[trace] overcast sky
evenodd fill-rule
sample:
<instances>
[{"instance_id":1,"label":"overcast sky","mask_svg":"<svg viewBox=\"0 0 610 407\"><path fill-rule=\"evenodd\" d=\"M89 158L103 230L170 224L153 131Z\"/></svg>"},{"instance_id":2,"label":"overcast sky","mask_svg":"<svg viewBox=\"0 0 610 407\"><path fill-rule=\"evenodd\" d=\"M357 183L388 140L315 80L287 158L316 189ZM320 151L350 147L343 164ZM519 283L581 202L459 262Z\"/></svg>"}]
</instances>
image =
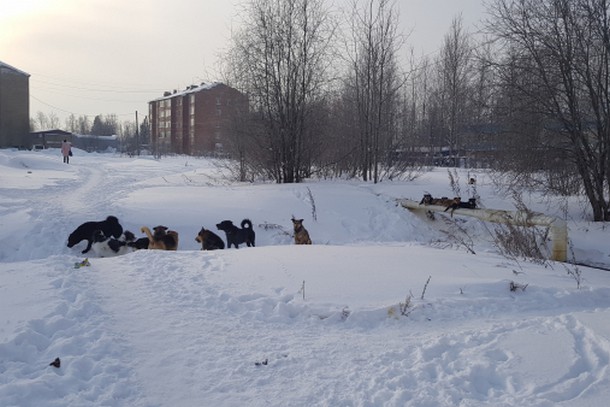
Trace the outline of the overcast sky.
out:
<instances>
[{"instance_id":1,"label":"overcast sky","mask_svg":"<svg viewBox=\"0 0 610 407\"><path fill-rule=\"evenodd\" d=\"M63 121L70 113L80 115L115 114L122 120L135 120L135 111L138 111L140 122L148 112L148 102L162 95L165 90L182 89L191 84L219 79L217 58L226 49L232 30L237 28L239 5L245 0L0 0L0 60L30 74L30 114L33 118L38 111L53 112ZM439 49L453 19L461 13L466 29L472 32L476 31L478 23L484 16L483 0L398 0L401 20L400 30L409 36L406 45L415 49L416 53L433 55ZM345 2L350 0L335 0L335 4Z\"/></svg>"}]
</instances>

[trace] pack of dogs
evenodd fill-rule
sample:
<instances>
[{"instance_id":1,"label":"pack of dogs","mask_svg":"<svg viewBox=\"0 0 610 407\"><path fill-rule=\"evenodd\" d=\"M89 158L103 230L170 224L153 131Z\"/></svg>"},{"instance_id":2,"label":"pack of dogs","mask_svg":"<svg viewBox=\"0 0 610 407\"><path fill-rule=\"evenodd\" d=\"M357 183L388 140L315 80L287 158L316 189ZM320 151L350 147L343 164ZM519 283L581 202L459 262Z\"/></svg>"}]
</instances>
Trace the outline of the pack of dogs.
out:
<instances>
[{"instance_id":1,"label":"pack of dogs","mask_svg":"<svg viewBox=\"0 0 610 407\"><path fill-rule=\"evenodd\" d=\"M123 229L116 216L108 216L104 221L92 221L86 222L77 227L69 236L67 246L71 248L83 241L87 242L86 248L80 253L85 254L91 250L99 257L111 257L125 254L142 249L174 251L178 250L179 238L179 233L163 225L156 226L151 229L147 226L142 226L140 230L144 237L136 238L134 233ZM222 238L211 230L202 227L195 238L195 241L201 244L201 250L220 250L233 247L238 248L240 244L244 244L248 247L255 247L255 233L251 220L246 218L242 220L239 228L230 220L224 220L216 225L217 229L224 232L226 239L226 245ZM312 244L309 234L303 225L303 219L296 219L292 216L294 235L294 241L296 245Z\"/></svg>"},{"instance_id":2,"label":"pack of dogs","mask_svg":"<svg viewBox=\"0 0 610 407\"><path fill-rule=\"evenodd\" d=\"M140 230L145 236L138 238L131 232L123 229L116 216L108 216L105 220L85 222L79 226L69 235L67 245L70 249L82 241L87 241L86 248L80 253L85 254L92 250L99 257L112 257L144 249L174 251L178 250L179 238L179 233L163 225L156 226L151 229L147 226L142 226ZM226 245L221 237L212 231L202 226L194 240L200 244L203 251L228 249L232 247L238 249L240 244L244 244L248 247L255 247L255 233L252 222L247 218L242 220L239 228L230 220L224 220L215 225L217 229L224 232L226 239ZM419 205L432 205L444 207L444 212L450 211L451 216L456 209L477 209L476 197L462 202L461 197L447 198L449 197L434 198L431 194L425 193ZM311 245L312 241L308 231L303 225L303 219L298 219L292 216L294 245Z\"/></svg>"},{"instance_id":3,"label":"pack of dogs","mask_svg":"<svg viewBox=\"0 0 610 407\"><path fill-rule=\"evenodd\" d=\"M449 198L447 197L435 198L430 194L426 193L423 197L419 204L422 205L433 205L445 207L444 212L450 211L451 215L453 215L453 212L457 209L476 209L477 205L476 198L469 198L468 201L462 201L460 197Z\"/></svg>"}]
</instances>

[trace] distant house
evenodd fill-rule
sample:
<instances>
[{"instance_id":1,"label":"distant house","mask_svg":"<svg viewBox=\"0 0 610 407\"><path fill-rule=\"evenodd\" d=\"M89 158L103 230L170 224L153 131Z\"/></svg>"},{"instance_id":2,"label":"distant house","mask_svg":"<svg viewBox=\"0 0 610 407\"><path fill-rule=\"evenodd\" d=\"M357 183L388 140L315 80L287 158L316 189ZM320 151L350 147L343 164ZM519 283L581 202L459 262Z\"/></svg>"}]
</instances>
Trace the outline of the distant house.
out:
<instances>
[{"instance_id":1,"label":"distant house","mask_svg":"<svg viewBox=\"0 0 610 407\"><path fill-rule=\"evenodd\" d=\"M25 148L31 148L29 133L29 79L30 75L20 70L0 61L0 148L12 147Z\"/></svg>"},{"instance_id":2,"label":"distant house","mask_svg":"<svg viewBox=\"0 0 610 407\"><path fill-rule=\"evenodd\" d=\"M192 155L200 155L223 152L224 144L232 130L231 125L236 119L238 115L246 111L248 102L246 95L224 84L215 82L189 86L182 91L165 92L164 96L149 102L149 117L151 129L151 138L150 143L153 150L162 153L174 153Z\"/></svg>"},{"instance_id":3,"label":"distant house","mask_svg":"<svg viewBox=\"0 0 610 407\"><path fill-rule=\"evenodd\" d=\"M60 148L63 140L70 141L73 147L89 152L102 152L119 150L120 146L120 141L116 135L110 136L85 135L75 134L62 130L56 129L50 130L30 132L31 144L34 149Z\"/></svg>"},{"instance_id":4,"label":"distant house","mask_svg":"<svg viewBox=\"0 0 610 407\"><path fill-rule=\"evenodd\" d=\"M74 135L71 133L63 130L57 129L53 129L49 130L30 132L30 145L35 149L60 148L63 140L65 139L68 141L73 142Z\"/></svg>"}]
</instances>

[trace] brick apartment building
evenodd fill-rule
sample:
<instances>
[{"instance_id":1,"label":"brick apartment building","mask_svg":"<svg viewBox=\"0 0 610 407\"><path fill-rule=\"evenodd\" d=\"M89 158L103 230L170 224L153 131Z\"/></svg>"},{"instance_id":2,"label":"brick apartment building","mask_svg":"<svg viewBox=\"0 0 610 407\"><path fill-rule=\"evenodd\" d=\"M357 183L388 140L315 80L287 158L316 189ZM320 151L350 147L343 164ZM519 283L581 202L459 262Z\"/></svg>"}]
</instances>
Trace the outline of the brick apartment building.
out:
<instances>
[{"instance_id":1,"label":"brick apartment building","mask_svg":"<svg viewBox=\"0 0 610 407\"><path fill-rule=\"evenodd\" d=\"M31 140L29 134L29 79L30 75L20 70L0 61L0 148L12 147L27 148L31 148Z\"/></svg>"},{"instance_id":2,"label":"brick apartment building","mask_svg":"<svg viewBox=\"0 0 610 407\"><path fill-rule=\"evenodd\" d=\"M223 152L223 144L232 130L232 124L237 119L237 115L247 112L248 99L244 94L222 83L204 83L190 86L182 91L166 92L162 97L149 102L149 117L151 129L151 148L158 153L172 153L192 155L201 155Z\"/></svg>"}]
</instances>

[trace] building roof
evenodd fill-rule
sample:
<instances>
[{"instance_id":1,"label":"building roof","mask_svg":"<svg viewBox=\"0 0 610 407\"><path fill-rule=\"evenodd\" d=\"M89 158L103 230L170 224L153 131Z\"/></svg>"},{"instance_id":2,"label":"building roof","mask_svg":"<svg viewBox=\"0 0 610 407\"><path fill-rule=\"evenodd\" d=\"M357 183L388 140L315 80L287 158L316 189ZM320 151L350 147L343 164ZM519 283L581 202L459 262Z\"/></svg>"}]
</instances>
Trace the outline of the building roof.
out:
<instances>
[{"instance_id":1,"label":"building roof","mask_svg":"<svg viewBox=\"0 0 610 407\"><path fill-rule=\"evenodd\" d=\"M74 137L78 139L90 139L105 140L109 141L113 140L117 140L119 139L118 135L115 134L107 136L108 135L102 135L82 134L73 134Z\"/></svg>"},{"instance_id":2,"label":"building roof","mask_svg":"<svg viewBox=\"0 0 610 407\"><path fill-rule=\"evenodd\" d=\"M165 92L164 96L153 100L152 102L163 100L170 99L174 97L186 95L192 93L196 93L205 90L209 90L215 87L223 84L220 82L212 82L208 83L203 81L200 85L193 85L187 86L187 88L181 91L174 90L173 92Z\"/></svg>"},{"instance_id":3,"label":"building roof","mask_svg":"<svg viewBox=\"0 0 610 407\"><path fill-rule=\"evenodd\" d=\"M8 69L20 74L24 75L28 77L31 75L27 73L12 66L1 61L0 62L0 69Z\"/></svg>"},{"instance_id":4,"label":"building roof","mask_svg":"<svg viewBox=\"0 0 610 407\"><path fill-rule=\"evenodd\" d=\"M35 135L41 134L52 135L64 135L66 136L71 135L69 136L74 135L70 132L59 129L46 129L48 130L36 131L30 132L30 134Z\"/></svg>"}]
</instances>

